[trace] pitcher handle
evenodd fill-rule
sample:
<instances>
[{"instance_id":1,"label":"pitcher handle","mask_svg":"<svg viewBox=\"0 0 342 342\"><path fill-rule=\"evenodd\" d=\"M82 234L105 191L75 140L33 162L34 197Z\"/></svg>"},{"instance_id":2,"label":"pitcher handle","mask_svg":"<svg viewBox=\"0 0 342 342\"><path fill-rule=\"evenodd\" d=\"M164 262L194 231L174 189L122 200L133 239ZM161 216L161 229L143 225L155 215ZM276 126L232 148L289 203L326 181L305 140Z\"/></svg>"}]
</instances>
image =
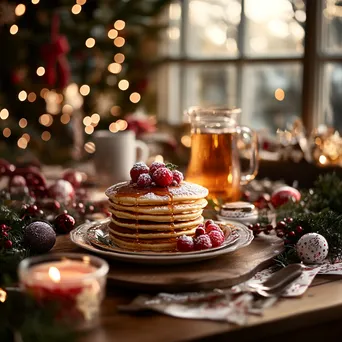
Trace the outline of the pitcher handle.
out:
<instances>
[{"instance_id":1,"label":"pitcher handle","mask_svg":"<svg viewBox=\"0 0 342 342\"><path fill-rule=\"evenodd\" d=\"M149 156L149 148L146 143L140 140L136 140L136 147L137 151L139 151L137 155L137 161L142 161L146 162Z\"/></svg>"},{"instance_id":2,"label":"pitcher handle","mask_svg":"<svg viewBox=\"0 0 342 342\"><path fill-rule=\"evenodd\" d=\"M247 137L251 140L251 156L250 160L249 169L247 172L242 172L241 175L240 184L243 185L247 184L255 178L257 174L259 165L259 161L258 140L257 133L249 128L245 126L242 126L238 127L238 132L242 139L246 141Z\"/></svg>"}]
</instances>

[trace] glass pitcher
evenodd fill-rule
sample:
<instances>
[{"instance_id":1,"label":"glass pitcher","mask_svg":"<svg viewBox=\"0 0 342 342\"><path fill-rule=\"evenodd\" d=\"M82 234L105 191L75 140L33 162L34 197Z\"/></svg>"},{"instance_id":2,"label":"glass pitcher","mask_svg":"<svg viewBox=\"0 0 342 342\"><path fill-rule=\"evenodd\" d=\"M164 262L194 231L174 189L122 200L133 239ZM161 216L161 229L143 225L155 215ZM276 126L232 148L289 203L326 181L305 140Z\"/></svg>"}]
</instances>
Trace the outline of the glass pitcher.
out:
<instances>
[{"instance_id":1,"label":"glass pitcher","mask_svg":"<svg viewBox=\"0 0 342 342\"><path fill-rule=\"evenodd\" d=\"M238 125L238 120L241 113L241 109L235 108L207 108L193 107L186 111L191 124L191 156L186 175L186 180L190 182L197 183L209 189L209 198L213 200L217 203L220 201L228 202L240 200L240 186L246 184L255 178L258 170L258 141L256 133L249 128ZM245 173L241 172L239 151L245 148L246 142L250 147L250 155L249 170Z\"/></svg>"}]
</instances>

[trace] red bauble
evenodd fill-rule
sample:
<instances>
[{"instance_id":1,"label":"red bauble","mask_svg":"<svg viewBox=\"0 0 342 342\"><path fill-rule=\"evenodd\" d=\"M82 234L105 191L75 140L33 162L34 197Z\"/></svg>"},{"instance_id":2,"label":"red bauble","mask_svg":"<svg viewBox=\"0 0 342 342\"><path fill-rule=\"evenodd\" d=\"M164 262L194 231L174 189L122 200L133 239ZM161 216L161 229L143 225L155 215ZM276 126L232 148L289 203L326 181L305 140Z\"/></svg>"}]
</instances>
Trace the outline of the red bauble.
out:
<instances>
[{"instance_id":1,"label":"red bauble","mask_svg":"<svg viewBox=\"0 0 342 342\"><path fill-rule=\"evenodd\" d=\"M65 214L61 214L55 218L54 225L57 232L61 234L65 234L70 232L74 227L75 225L75 220L71 215L67 214L63 213Z\"/></svg>"},{"instance_id":2,"label":"red bauble","mask_svg":"<svg viewBox=\"0 0 342 342\"><path fill-rule=\"evenodd\" d=\"M71 170L66 170L63 175L63 179L71 183L72 185L75 189L80 187L83 181L83 176L81 172L75 170L69 169Z\"/></svg>"},{"instance_id":3,"label":"red bauble","mask_svg":"<svg viewBox=\"0 0 342 342\"><path fill-rule=\"evenodd\" d=\"M290 200L292 200L296 202L300 201L301 196L300 192L296 189L292 187L286 186L284 186L274 191L271 197L271 201L272 205L276 208L286 203Z\"/></svg>"},{"instance_id":4,"label":"red bauble","mask_svg":"<svg viewBox=\"0 0 342 342\"><path fill-rule=\"evenodd\" d=\"M75 197L75 192L74 188L71 183L65 180L57 180L53 185L49 187L49 193L51 197L62 203L66 204L72 201Z\"/></svg>"}]
</instances>

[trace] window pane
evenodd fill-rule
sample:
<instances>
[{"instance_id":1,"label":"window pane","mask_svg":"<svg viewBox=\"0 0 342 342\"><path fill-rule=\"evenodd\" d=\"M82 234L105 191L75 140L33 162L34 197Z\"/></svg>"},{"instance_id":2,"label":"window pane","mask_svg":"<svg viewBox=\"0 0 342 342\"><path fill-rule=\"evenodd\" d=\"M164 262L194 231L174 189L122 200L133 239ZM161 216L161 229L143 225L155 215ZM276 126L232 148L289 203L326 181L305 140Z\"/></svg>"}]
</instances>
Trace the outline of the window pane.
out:
<instances>
[{"instance_id":1,"label":"window pane","mask_svg":"<svg viewBox=\"0 0 342 342\"><path fill-rule=\"evenodd\" d=\"M323 11L323 38L322 40L323 44L323 48L326 53L336 54L342 52L342 5L341 1L334 0L326 1L326 5Z\"/></svg>"},{"instance_id":2,"label":"window pane","mask_svg":"<svg viewBox=\"0 0 342 342\"><path fill-rule=\"evenodd\" d=\"M161 17L160 22L167 25L167 29L161 31L161 35L160 52L161 56L166 57L176 57L180 55L181 35L181 6L179 1L175 1L165 10Z\"/></svg>"},{"instance_id":3,"label":"window pane","mask_svg":"<svg viewBox=\"0 0 342 342\"><path fill-rule=\"evenodd\" d=\"M189 66L185 67L185 78L184 82L185 88L183 103L183 108L188 108L191 106L203 106L218 105L237 106L237 93L236 68L232 65L224 65L220 66L206 65Z\"/></svg>"},{"instance_id":4,"label":"window pane","mask_svg":"<svg viewBox=\"0 0 342 342\"><path fill-rule=\"evenodd\" d=\"M268 129L270 133L275 133L278 128L285 129L288 124L293 122L293 120L301 116L301 99L302 77L302 68L300 64L293 63L291 64L275 64L271 65L261 64L254 64L245 67L243 74L242 109L242 122L247 125L251 125L254 129Z\"/></svg>"},{"instance_id":5,"label":"window pane","mask_svg":"<svg viewBox=\"0 0 342 342\"><path fill-rule=\"evenodd\" d=\"M303 54L303 45L305 33L304 28L306 19L305 4L303 0L245 0L245 9L244 9L246 20L244 48L247 56L253 56L274 55L272 56L290 55L299 56Z\"/></svg>"},{"instance_id":6,"label":"window pane","mask_svg":"<svg viewBox=\"0 0 342 342\"><path fill-rule=\"evenodd\" d=\"M335 128L341 132L342 132L342 71L342 65L334 63L328 63L324 68L324 80L323 84L325 85L323 88L323 113L324 117L320 119L320 123L324 123Z\"/></svg>"},{"instance_id":7,"label":"window pane","mask_svg":"<svg viewBox=\"0 0 342 342\"><path fill-rule=\"evenodd\" d=\"M240 22L241 10L241 0L189 0L187 24L187 30L186 49L187 55L195 58L208 57L235 57L238 53L237 36L238 38L237 29Z\"/></svg>"}]
</instances>

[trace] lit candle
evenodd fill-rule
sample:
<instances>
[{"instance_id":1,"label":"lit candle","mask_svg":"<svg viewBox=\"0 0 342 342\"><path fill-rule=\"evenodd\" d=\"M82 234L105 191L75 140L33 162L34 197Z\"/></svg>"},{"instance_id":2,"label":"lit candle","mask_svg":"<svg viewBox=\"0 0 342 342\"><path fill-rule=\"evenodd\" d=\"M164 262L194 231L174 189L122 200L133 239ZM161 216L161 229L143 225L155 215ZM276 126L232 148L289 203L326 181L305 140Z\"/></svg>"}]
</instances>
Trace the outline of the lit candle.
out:
<instances>
[{"instance_id":1,"label":"lit candle","mask_svg":"<svg viewBox=\"0 0 342 342\"><path fill-rule=\"evenodd\" d=\"M109 267L105 261L99 258L91 256L78 254L68 254L64 255L50 254L45 256L29 258L21 262L19 266L19 274L21 286L25 291L32 295L34 299L43 305L52 305L57 306L57 317L66 321L73 322L77 328L82 328L94 325L98 318L99 314L101 301L103 300L107 275Z\"/></svg>"}]
</instances>

